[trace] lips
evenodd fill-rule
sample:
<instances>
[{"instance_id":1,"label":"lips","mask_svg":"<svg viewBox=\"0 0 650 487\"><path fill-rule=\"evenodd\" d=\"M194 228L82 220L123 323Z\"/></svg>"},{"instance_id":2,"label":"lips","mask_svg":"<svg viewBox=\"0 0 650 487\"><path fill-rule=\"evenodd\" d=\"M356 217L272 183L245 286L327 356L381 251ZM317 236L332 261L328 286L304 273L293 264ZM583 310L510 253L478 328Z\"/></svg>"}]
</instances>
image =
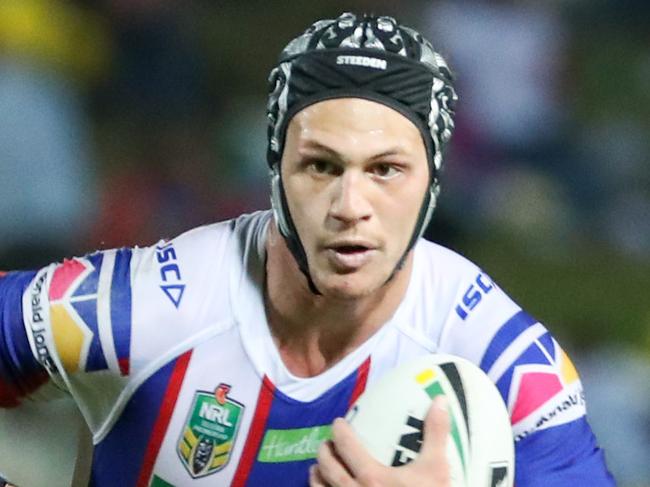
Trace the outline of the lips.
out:
<instances>
[{"instance_id":1,"label":"lips","mask_svg":"<svg viewBox=\"0 0 650 487\"><path fill-rule=\"evenodd\" d=\"M367 250L369 250L368 247L360 245L342 245L337 247L333 247L333 251L334 250L343 254L353 254L366 251Z\"/></svg>"},{"instance_id":2,"label":"lips","mask_svg":"<svg viewBox=\"0 0 650 487\"><path fill-rule=\"evenodd\" d=\"M369 262L369 261L377 251L377 247L369 242L349 240L347 241L338 241L326 246L326 251L328 259L335 269L342 272L353 272Z\"/></svg>"}]
</instances>

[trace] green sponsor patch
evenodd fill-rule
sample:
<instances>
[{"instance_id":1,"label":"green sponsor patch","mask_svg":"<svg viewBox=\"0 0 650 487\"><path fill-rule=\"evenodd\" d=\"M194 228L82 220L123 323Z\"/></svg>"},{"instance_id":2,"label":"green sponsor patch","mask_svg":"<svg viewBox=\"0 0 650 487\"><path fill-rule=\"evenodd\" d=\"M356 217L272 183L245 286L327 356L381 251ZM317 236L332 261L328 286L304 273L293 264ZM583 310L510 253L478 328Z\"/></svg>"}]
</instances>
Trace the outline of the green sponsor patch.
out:
<instances>
[{"instance_id":1,"label":"green sponsor patch","mask_svg":"<svg viewBox=\"0 0 650 487\"><path fill-rule=\"evenodd\" d=\"M150 484L150 487L175 487L174 485L167 482L163 479L155 475L154 475L152 480Z\"/></svg>"},{"instance_id":2,"label":"green sponsor patch","mask_svg":"<svg viewBox=\"0 0 650 487\"><path fill-rule=\"evenodd\" d=\"M271 429L266 432L261 446L257 460L266 463L274 463L298 461L316 458L318 453L318 449L323 442L331 438L331 425L324 425L315 427L292 429Z\"/></svg>"}]
</instances>

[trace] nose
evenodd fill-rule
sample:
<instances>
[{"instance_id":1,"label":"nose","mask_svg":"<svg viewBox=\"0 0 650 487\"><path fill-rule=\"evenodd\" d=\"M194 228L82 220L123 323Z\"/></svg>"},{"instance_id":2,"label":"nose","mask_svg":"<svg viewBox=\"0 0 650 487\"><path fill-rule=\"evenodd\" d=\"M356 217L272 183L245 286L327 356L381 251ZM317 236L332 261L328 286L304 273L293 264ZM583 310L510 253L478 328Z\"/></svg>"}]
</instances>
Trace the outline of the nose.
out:
<instances>
[{"instance_id":1,"label":"nose","mask_svg":"<svg viewBox=\"0 0 650 487\"><path fill-rule=\"evenodd\" d=\"M332 219L346 225L356 224L361 221L370 219L371 214L371 206L366 194L366 189L363 176L353 171L345 171L336 180L329 212Z\"/></svg>"}]
</instances>

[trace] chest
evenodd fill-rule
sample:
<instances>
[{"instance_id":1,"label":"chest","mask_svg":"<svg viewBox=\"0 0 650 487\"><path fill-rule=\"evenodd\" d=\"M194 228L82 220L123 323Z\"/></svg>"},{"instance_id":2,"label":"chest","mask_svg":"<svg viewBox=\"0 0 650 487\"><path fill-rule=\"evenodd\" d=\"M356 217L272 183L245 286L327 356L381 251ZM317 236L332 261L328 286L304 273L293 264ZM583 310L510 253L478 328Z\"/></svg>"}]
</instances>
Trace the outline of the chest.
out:
<instances>
[{"instance_id":1,"label":"chest","mask_svg":"<svg viewBox=\"0 0 650 487\"><path fill-rule=\"evenodd\" d=\"M330 437L330 425L334 419L345 415L350 406L366 387L370 373L381 369L374 353L355 357L350 366L342 368L327 381L297 381L291 396L278 388L273 374L267 375L257 368L239 339L212 341L189 351L162 367L142 384L131 398L113 429L96 448L93 466L93 485L184 486L308 485L308 467L314 463L320 444Z\"/></svg>"}]
</instances>

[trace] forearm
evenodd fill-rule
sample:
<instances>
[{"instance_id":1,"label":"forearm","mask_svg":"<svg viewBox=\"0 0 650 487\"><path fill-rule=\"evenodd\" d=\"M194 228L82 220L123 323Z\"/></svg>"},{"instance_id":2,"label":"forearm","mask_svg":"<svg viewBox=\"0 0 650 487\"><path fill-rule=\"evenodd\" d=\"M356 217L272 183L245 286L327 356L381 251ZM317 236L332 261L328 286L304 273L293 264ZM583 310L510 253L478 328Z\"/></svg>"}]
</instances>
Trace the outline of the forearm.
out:
<instances>
[{"instance_id":1,"label":"forearm","mask_svg":"<svg viewBox=\"0 0 650 487\"><path fill-rule=\"evenodd\" d=\"M23 292L32 280L35 272L12 272L0 274L0 407L14 407L20 404L21 400L31 393L48 380L47 373L34 357L29 342L23 322L22 301Z\"/></svg>"}]
</instances>

